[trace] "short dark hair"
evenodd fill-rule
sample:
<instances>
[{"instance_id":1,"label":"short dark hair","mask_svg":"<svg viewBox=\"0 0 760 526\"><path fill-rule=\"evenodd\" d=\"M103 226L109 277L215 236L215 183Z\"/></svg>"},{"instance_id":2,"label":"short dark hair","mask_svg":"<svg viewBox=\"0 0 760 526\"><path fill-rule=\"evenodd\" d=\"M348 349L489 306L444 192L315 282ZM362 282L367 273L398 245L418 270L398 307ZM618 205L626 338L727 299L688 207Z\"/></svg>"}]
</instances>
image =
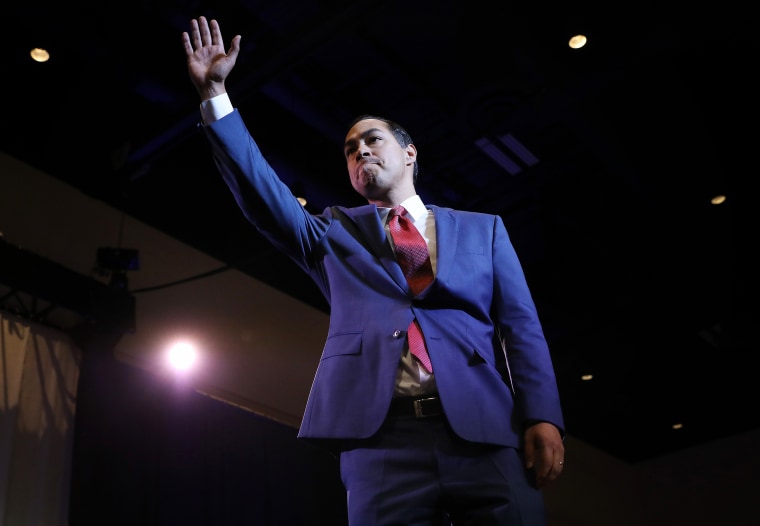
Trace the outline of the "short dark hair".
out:
<instances>
[{"instance_id":1,"label":"short dark hair","mask_svg":"<svg viewBox=\"0 0 760 526\"><path fill-rule=\"evenodd\" d=\"M413 143L413 141L406 129L396 122L387 118L370 114L362 114L358 116L349 124L348 129L352 128L357 123L361 121L370 119L379 120L387 124L391 132L399 144L404 148ZM419 170L419 166L416 160L413 169L413 182L416 183Z\"/></svg>"}]
</instances>

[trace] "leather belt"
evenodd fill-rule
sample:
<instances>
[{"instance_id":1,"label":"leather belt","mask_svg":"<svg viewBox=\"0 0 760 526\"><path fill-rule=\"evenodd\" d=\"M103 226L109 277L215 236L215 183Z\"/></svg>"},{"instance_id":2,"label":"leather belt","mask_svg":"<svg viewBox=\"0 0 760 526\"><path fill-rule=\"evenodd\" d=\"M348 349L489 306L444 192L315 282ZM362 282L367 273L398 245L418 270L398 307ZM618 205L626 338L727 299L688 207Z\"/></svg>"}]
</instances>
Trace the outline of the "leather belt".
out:
<instances>
[{"instance_id":1,"label":"leather belt","mask_svg":"<svg viewBox=\"0 0 760 526\"><path fill-rule=\"evenodd\" d=\"M389 416L409 416L417 418L426 418L443 415L444 413L439 397L435 394L429 394L416 397L396 397L392 399L391 405L389 411Z\"/></svg>"}]
</instances>

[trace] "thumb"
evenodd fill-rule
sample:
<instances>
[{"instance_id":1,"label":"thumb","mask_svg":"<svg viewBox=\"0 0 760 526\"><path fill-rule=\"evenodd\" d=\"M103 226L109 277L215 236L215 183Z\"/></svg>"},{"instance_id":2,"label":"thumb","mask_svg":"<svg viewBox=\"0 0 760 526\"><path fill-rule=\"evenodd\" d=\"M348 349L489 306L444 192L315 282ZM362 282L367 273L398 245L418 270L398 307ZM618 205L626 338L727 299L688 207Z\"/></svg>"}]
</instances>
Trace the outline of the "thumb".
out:
<instances>
[{"instance_id":1,"label":"thumb","mask_svg":"<svg viewBox=\"0 0 760 526\"><path fill-rule=\"evenodd\" d=\"M227 53L227 58L233 62L235 62L240 51L240 43L242 38L241 35L235 35L231 41L230 47Z\"/></svg>"}]
</instances>

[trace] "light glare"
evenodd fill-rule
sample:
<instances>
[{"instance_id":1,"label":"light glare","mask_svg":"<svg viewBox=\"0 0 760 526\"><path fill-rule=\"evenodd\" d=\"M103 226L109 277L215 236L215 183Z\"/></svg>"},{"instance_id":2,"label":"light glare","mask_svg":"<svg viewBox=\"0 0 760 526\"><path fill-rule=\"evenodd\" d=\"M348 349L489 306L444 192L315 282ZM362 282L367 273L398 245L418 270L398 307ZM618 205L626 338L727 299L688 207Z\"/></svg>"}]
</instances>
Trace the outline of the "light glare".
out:
<instances>
[{"instance_id":1,"label":"light glare","mask_svg":"<svg viewBox=\"0 0 760 526\"><path fill-rule=\"evenodd\" d=\"M195 347L189 343L185 342L180 342L175 344L170 348L168 356L170 365L177 370L185 371L191 368L195 362L197 353Z\"/></svg>"},{"instance_id":2,"label":"light glare","mask_svg":"<svg viewBox=\"0 0 760 526\"><path fill-rule=\"evenodd\" d=\"M585 46L587 42L586 35L579 34L570 38L568 45L573 49L579 49Z\"/></svg>"},{"instance_id":3,"label":"light glare","mask_svg":"<svg viewBox=\"0 0 760 526\"><path fill-rule=\"evenodd\" d=\"M37 62L47 62L50 58L49 54L46 49L40 48L35 48L30 51L31 58Z\"/></svg>"}]
</instances>

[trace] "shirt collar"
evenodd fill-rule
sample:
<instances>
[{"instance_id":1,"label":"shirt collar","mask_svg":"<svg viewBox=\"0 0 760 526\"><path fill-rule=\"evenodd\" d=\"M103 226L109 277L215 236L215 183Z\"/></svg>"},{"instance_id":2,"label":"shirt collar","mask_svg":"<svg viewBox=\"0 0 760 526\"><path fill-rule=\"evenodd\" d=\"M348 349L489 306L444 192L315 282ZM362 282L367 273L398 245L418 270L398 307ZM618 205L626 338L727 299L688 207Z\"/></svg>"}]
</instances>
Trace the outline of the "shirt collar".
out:
<instances>
[{"instance_id":1,"label":"shirt collar","mask_svg":"<svg viewBox=\"0 0 760 526\"><path fill-rule=\"evenodd\" d=\"M428 211L419 195L415 195L408 198L400 204L406 209L408 214L415 223L422 218L427 216ZM382 221L387 221L391 208L385 207L377 207Z\"/></svg>"},{"instance_id":2,"label":"shirt collar","mask_svg":"<svg viewBox=\"0 0 760 526\"><path fill-rule=\"evenodd\" d=\"M415 222L419 220L427 215L427 210L420 196L416 194L403 201L404 202L400 203L407 211L412 217Z\"/></svg>"}]
</instances>

